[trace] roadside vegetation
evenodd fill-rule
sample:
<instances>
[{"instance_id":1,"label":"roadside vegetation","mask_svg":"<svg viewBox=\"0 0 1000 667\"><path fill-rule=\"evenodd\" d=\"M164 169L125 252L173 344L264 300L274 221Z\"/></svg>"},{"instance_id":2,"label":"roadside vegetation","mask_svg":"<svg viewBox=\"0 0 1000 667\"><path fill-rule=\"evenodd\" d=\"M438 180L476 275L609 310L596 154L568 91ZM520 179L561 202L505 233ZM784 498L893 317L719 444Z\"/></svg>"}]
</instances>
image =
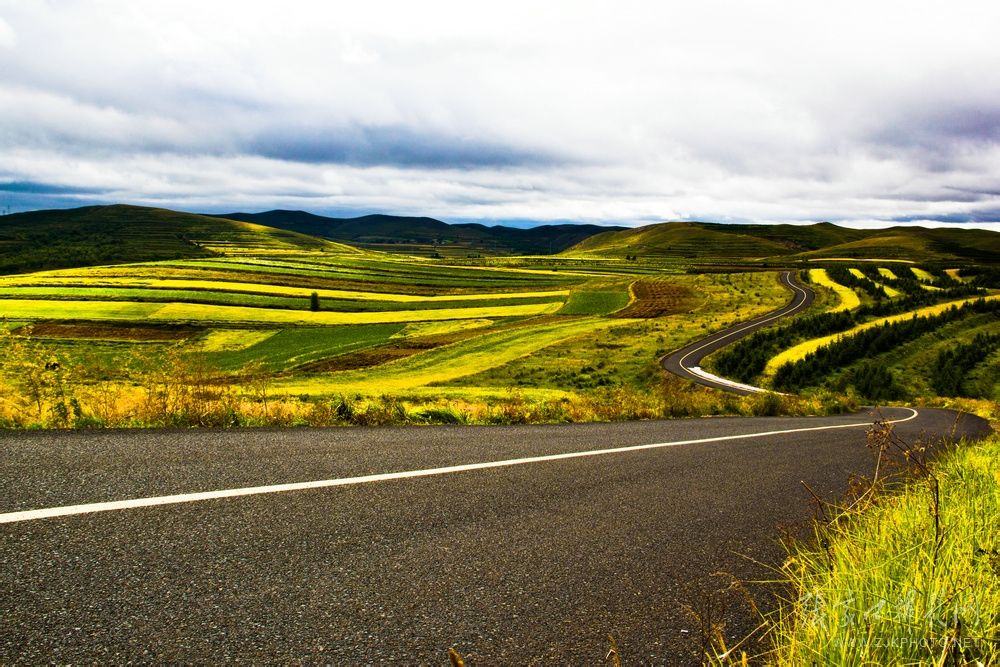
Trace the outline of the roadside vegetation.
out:
<instances>
[{"instance_id":1,"label":"roadside vegetation","mask_svg":"<svg viewBox=\"0 0 1000 667\"><path fill-rule=\"evenodd\" d=\"M788 555L778 574L786 593L777 610L760 619L765 649L755 653L748 642L734 647L718 633L706 661L712 664L829 665L992 665L1000 663L1000 478L1000 435L972 444L961 443L929 463L923 444L901 442L887 426L878 426L870 435L870 446L880 455L873 479L857 484L854 493L838 505L821 505L810 539L788 541Z\"/></svg>"}]
</instances>

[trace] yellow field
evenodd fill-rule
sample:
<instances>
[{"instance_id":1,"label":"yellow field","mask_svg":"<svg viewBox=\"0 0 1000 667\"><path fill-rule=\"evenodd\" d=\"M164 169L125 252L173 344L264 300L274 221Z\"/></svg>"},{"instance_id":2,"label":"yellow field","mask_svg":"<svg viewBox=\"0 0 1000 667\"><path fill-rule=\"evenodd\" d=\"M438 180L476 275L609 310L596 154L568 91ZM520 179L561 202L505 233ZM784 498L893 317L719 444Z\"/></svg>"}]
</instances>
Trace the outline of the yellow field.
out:
<instances>
[{"instance_id":1,"label":"yellow field","mask_svg":"<svg viewBox=\"0 0 1000 667\"><path fill-rule=\"evenodd\" d=\"M277 332L273 330L222 329L209 331L201 340L200 350L206 352L215 352L240 350L248 348L273 336Z\"/></svg>"},{"instance_id":2,"label":"yellow field","mask_svg":"<svg viewBox=\"0 0 1000 667\"><path fill-rule=\"evenodd\" d=\"M809 276L813 283L826 287L834 291L838 298L839 304L829 312L837 312L854 309L860 306L860 299L853 290L830 279L825 269L810 269Z\"/></svg>"},{"instance_id":3,"label":"yellow field","mask_svg":"<svg viewBox=\"0 0 1000 667\"><path fill-rule=\"evenodd\" d=\"M902 292L882 283L874 283L882 288L888 297L893 298L900 296Z\"/></svg>"},{"instance_id":4,"label":"yellow field","mask_svg":"<svg viewBox=\"0 0 1000 667\"><path fill-rule=\"evenodd\" d=\"M891 280L897 280L898 278L897 276L891 269L883 267L878 267L879 274Z\"/></svg>"},{"instance_id":5,"label":"yellow field","mask_svg":"<svg viewBox=\"0 0 1000 667\"><path fill-rule=\"evenodd\" d=\"M854 327L847 331L818 338L803 342L784 351L772 358L765 368L764 375L770 377L783 364L800 360L808 354L828 345L846 336L851 336L868 329L890 323L907 320L913 317L923 317L932 316L945 311L953 306L957 306L983 298L990 300L1000 299L1000 294L986 297L975 297L944 303L874 320Z\"/></svg>"},{"instance_id":6,"label":"yellow field","mask_svg":"<svg viewBox=\"0 0 1000 667\"><path fill-rule=\"evenodd\" d=\"M931 274L925 270L921 269L917 267L909 267L917 279L922 281L933 282L935 281L935 277ZM948 269L947 272L954 271L957 273L958 269Z\"/></svg>"},{"instance_id":7,"label":"yellow field","mask_svg":"<svg viewBox=\"0 0 1000 667\"><path fill-rule=\"evenodd\" d=\"M873 281L870 281L882 288L888 297L893 298L900 296L901 292L884 284ZM850 268L849 271L854 277L864 280L871 280L862 272L856 268ZM887 275L882 271L885 271L891 274L890 270L880 268L879 271L881 275Z\"/></svg>"},{"instance_id":8,"label":"yellow field","mask_svg":"<svg viewBox=\"0 0 1000 667\"><path fill-rule=\"evenodd\" d=\"M453 380L497 367L574 337L590 334L608 328L633 324L636 320L622 319L589 318L496 332L437 348L369 369L329 373L315 379L296 377L276 384L276 388L292 395L307 393L315 395L345 393L375 394L404 391Z\"/></svg>"},{"instance_id":9,"label":"yellow field","mask_svg":"<svg viewBox=\"0 0 1000 667\"><path fill-rule=\"evenodd\" d=\"M945 272L951 278L958 281L965 282L964 278L960 276L961 269L957 268L953 268L949 269L946 269Z\"/></svg>"},{"instance_id":10,"label":"yellow field","mask_svg":"<svg viewBox=\"0 0 1000 667\"><path fill-rule=\"evenodd\" d=\"M872 262L891 263L914 264L915 262L911 260L887 258L867 258L845 257L823 257L821 258L809 258L808 261L817 262L825 261L852 262L865 261Z\"/></svg>"},{"instance_id":11,"label":"yellow field","mask_svg":"<svg viewBox=\"0 0 1000 667\"><path fill-rule=\"evenodd\" d=\"M95 278L58 276L39 274L30 274L0 278L0 285L14 287L44 284L83 288L118 287L204 290L277 296L309 297L313 291L321 298L402 302L466 301L487 299L494 300L525 298L543 298L553 296L569 296L569 290L563 290L427 296L408 294L301 288L269 284L207 280L106 277Z\"/></svg>"},{"instance_id":12,"label":"yellow field","mask_svg":"<svg viewBox=\"0 0 1000 667\"><path fill-rule=\"evenodd\" d=\"M421 322L408 324L399 333L395 334L390 338L401 338L438 335L479 328L487 327L493 324L493 320L485 319L477 319L475 320L456 320L437 322Z\"/></svg>"},{"instance_id":13,"label":"yellow field","mask_svg":"<svg viewBox=\"0 0 1000 667\"><path fill-rule=\"evenodd\" d=\"M202 304L80 301L42 301L15 299L0 300L0 316L9 319L42 319L137 320L199 322L225 322L271 324L296 324L320 326L354 324L366 324L530 316L553 313L563 306L561 302L523 305L349 313L323 311L319 312Z\"/></svg>"}]
</instances>

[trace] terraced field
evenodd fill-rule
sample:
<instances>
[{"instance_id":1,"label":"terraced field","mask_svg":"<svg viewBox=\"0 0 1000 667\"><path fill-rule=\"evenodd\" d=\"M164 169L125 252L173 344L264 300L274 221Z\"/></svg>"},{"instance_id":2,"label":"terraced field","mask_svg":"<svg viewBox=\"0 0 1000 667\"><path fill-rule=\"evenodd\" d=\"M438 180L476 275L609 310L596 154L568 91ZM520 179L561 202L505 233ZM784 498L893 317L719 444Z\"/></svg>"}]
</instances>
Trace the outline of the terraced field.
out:
<instances>
[{"instance_id":1,"label":"terraced field","mask_svg":"<svg viewBox=\"0 0 1000 667\"><path fill-rule=\"evenodd\" d=\"M623 371L598 383L548 382L522 390L532 399L559 400L589 389L657 380L657 340L636 323L656 321L656 329L670 329L670 342L690 340L713 328L778 307L787 297L771 273L688 275L614 259L489 258L481 263L440 261L358 252L301 250L235 239L211 242L212 256L42 271L0 277L0 311L4 320L25 325L13 344L42 346L33 354L56 360L85 381L81 397L118 385L120 414L137 411L172 381L203 386L196 395L216 395L227 386L262 396L306 397L307 403L345 395L371 400L386 394L427 402L449 397L470 400L501 400L510 389L489 375L545 354L546 350L597 349ZM0 413L11 414L10 393L6 403L0 386ZM645 350L638 359L623 350L634 344ZM180 368L172 379L157 369ZM604 343L606 335L633 343ZM120 385L129 378L148 389ZM725 313L717 307L732 300Z\"/></svg>"}]
</instances>

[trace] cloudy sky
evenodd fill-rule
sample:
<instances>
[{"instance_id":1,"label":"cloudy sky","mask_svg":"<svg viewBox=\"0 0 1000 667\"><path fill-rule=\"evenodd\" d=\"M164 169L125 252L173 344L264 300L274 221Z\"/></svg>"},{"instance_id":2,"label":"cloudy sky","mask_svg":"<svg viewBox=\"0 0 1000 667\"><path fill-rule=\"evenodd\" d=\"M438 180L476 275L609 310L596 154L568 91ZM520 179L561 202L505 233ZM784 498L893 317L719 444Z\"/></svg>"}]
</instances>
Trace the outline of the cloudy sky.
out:
<instances>
[{"instance_id":1,"label":"cloudy sky","mask_svg":"<svg viewBox=\"0 0 1000 667\"><path fill-rule=\"evenodd\" d=\"M990 0L961 2L662 1L422 2L240 2L169 0L0 0L0 207L15 210L114 202L159 205L198 211L302 209L324 214L395 213L489 222L567 221L636 224L672 219L847 222L860 225L915 221L1000 227L1000 3Z\"/></svg>"}]
</instances>

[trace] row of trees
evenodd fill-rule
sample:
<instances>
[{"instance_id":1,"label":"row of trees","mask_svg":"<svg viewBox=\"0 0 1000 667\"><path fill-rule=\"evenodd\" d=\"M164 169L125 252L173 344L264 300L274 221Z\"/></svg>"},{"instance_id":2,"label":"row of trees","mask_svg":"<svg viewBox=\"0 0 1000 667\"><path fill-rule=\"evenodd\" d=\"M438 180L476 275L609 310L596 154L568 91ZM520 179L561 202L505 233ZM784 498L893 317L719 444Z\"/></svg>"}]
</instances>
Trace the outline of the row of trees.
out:
<instances>
[{"instance_id":1,"label":"row of trees","mask_svg":"<svg viewBox=\"0 0 1000 667\"><path fill-rule=\"evenodd\" d=\"M931 385L937 394L943 396L971 396L974 392L969 391L964 382L970 371L981 363L997 349L1000 348L1000 335L992 335L980 333L969 343L959 344L944 350L939 354L931 369Z\"/></svg>"},{"instance_id":2,"label":"row of trees","mask_svg":"<svg viewBox=\"0 0 1000 667\"><path fill-rule=\"evenodd\" d=\"M779 367L773 380L773 385L776 389L789 391L817 385L833 371L847 367L858 361L889 351L932 331L950 322L975 314L1000 312L1000 301L987 301L982 299L956 307L952 307L937 315L926 317L915 317L905 320L881 325L842 339L819 349L796 362L792 362Z\"/></svg>"},{"instance_id":3,"label":"row of trees","mask_svg":"<svg viewBox=\"0 0 1000 667\"><path fill-rule=\"evenodd\" d=\"M923 290L892 300L886 300L863 306L854 310L800 317L785 325L761 330L720 352L715 361L715 369L724 376L743 382L750 382L762 373L768 361L782 350L806 340L844 331L858 324L874 319L899 314L937 303L981 294L982 290L971 285L958 285L950 289L938 291Z\"/></svg>"},{"instance_id":4,"label":"row of trees","mask_svg":"<svg viewBox=\"0 0 1000 667\"><path fill-rule=\"evenodd\" d=\"M857 277L846 268L841 266L835 266L827 269L827 273L832 280L840 284L850 288L868 293L875 301L887 300L889 298L887 294L881 286L876 284L871 280Z\"/></svg>"}]
</instances>

